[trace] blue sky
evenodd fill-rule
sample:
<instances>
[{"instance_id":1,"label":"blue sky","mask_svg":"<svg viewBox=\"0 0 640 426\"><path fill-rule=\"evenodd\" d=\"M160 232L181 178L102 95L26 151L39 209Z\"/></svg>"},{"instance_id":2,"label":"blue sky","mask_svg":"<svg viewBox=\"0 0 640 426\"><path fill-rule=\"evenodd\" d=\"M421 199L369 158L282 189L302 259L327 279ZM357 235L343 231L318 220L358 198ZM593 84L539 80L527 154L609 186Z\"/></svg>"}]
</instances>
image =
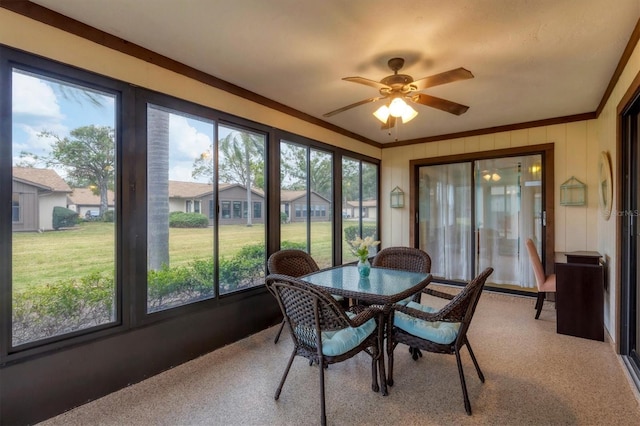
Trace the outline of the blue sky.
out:
<instances>
[{"instance_id":1,"label":"blue sky","mask_svg":"<svg viewBox=\"0 0 640 426\"><path fill-rule=\"evenodd\" d=\"M84 90L65 84L61 86L58 82L41 78L37 76L15 70L12 75L13 81L13 164L21 163L20 154L23 150L40 156L49 154L52 139L37 136L44 131L49 131L61 138L68 136L70 131L81 126L91 125L115 127L115 98L109 94L94 92L100 104L96 105L87 98ZM190 116L170 114L170 180L194 181L191 175L194 160L210 148L213 138L214 122L196 119ZM58 170L59 174L64 177L64 171ZM206 177L198 180L206 183Z\"/></svg>"}]
</instances>

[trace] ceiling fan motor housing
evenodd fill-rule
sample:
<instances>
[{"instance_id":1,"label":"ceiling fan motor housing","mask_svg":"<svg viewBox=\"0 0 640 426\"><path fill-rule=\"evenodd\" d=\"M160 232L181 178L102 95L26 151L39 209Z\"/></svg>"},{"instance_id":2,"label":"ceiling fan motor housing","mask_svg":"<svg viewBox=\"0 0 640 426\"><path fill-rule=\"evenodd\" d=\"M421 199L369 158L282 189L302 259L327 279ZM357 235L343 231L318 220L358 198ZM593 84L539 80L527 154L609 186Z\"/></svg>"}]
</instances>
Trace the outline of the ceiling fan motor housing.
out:
<instances>
[{"instance_id":1,"label":"ceiling fan motor housing","mask_svg":"<svg viewBox=\"0 0 640 426\"><path fill-rule=\"evenodd\" d=\"M386 77L381 80L381 83L391 87L393 91L399 91L404 93L408 93L410 91L410 87L408 85L414 81L412 77L408 75L402 74L395 74ZM390 92L384 89L380 89L380 94L387 94Z\"/></svg>"}]
</instances>

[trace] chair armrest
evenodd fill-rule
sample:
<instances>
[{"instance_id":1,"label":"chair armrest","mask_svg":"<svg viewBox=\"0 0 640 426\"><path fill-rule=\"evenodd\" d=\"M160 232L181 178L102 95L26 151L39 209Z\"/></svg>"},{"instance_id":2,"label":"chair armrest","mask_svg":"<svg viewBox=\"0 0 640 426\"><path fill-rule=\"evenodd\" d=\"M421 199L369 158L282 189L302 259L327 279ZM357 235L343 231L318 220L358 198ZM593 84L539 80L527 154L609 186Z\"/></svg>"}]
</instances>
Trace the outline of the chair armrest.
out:
<instances>
[{"instance_id":1,"label":"chair armrest","mask_svg":"<svg viewBox=\"0 0 640 426\"><path fill-rule=\"evenodd\" d=\"M451 300L456 296L454 295L442 292L428 288L424 288L422 292L429 295L440 298Z\"/></svg>"},{"instance_id":2,"label":"chair armrest","mask_svg":"<svg viewBox=\"0 0 640 426\"><path fill-rule=\"evenodd\" d=\"M353 327L358 327L373 318L382 316L383 311L376 307L362 307L357 305L349 309L351 312L356 314L356 316L348 319Z\"/></svg>"},{"instance_id":3,"label":"chair armrest","mask_svg":"<svg viewBox=\"0 0 640 426\"><path fill-rule=\"evenodd\" d=\"M431 322L441 321L448 322L459 322L446 318L446 314L443 314L442 310L434 313L429 313L419 310L402 305L394 305L394 312L401 312L418 319Z\"/></svg>"}]
</instances>

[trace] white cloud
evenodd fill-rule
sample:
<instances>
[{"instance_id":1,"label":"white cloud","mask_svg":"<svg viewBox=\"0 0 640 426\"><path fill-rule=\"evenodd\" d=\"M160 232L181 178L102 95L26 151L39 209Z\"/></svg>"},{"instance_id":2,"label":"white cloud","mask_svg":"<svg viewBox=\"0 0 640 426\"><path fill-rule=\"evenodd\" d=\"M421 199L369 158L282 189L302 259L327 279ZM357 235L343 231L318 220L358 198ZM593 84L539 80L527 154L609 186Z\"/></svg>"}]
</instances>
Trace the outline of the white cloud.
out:
<instances>
[{"instance_id":1,"label":"white cloud","mask_svg":"<svg viewBox=\"0 0 640 426\"><path fill-rule=\"evenodd\" d=\"M36 78L26 75L14 72L12 75L13 81L12 87L13 91L12 104L13 102L13 114L22 114L40 117L48 121L53 120L62 120L64 116L61 111L54 90L46 83Z\"/></svg>"},{"instance_id":2,"label":"white cloud","mask_svg":"<svg viewBox=\"0 0 640 426\"><path fill-rule=\"evenodd\" d=\"M170 167L169 174L171 180L186 181L193 181L206 182L206 179L202 178L194 180L192 176L193 166L194 161L204 152L210 149L212 142L213 125L188 118L184 116L175 114L170 114L169 133L169 138L170 144L169 151L169 157ZM201 122L200 130L194 126ZM205 134L202 130L210 131L210 134Z\"/></svg>"},{"instance_id":3,"label":"white cloud","mask_svg":"<svg viewBox=\"0 0 640 426\"><path fill-rule=\"evenodd\" d=\"M189 123L188 119L182 115L170 114L169 138L170 142L170 161L177 160L187 160L193 163L193 161L210 148L212 141L210 135L201 132Z\"/></svg>"},{"instance_id":4,"label":"white cloud","mask_svg":"<svg viewBox=\"0 0 640 426\"><path fill-rule=\"evenodd\" d=\"M189 161L183 161L181 162L172 162L169 171L169 180L188 182L195 182L208 183L208 181L205 177L201 177L195 180L192 176L193 167L193 163Z\"/></svg>"}]
</instances>

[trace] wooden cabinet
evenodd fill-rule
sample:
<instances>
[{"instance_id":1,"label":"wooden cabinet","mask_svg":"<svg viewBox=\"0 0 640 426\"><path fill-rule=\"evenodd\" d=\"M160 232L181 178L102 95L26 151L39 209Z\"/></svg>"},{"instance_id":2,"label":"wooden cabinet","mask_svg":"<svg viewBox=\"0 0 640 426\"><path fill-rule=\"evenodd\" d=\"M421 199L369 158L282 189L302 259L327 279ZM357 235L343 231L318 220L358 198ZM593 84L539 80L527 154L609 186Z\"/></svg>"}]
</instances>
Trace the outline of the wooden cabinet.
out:
<instances>
[{"instance_id":1,"label":"wooden cabinet","mask_svg":"<svg viewBox=\"0 0 640 426\"><path fill-rule=\"evenodd\" d=\"M566 253L567 263L555 263L556 285L557 333L602 341L604 340L604 288L605 268L600 262L600 254L593 252Z\"/></svg>"}]
</instances>

